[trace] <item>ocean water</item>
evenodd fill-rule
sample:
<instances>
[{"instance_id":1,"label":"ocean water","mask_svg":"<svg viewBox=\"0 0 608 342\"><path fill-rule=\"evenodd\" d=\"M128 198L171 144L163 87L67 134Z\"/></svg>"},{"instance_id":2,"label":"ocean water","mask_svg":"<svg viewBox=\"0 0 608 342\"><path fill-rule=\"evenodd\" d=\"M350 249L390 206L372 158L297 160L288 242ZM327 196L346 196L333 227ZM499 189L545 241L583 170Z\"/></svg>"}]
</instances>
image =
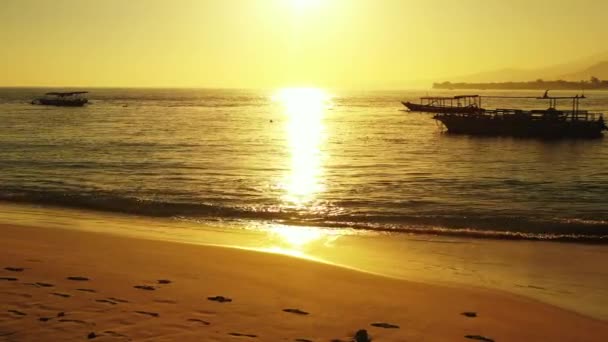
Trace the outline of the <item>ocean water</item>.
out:
<instances>
[{"instance_id":1,"label":"ocean water","mask_svg":"<svg viewBox=\"0 0 608 342\"><path fill-rule=\"evenodd\" d=\"M30 106L29 100L49 90L0 88L0 201L26 203L198 221L226 221L301 225L369 231L455 235L497 238L608 243L608 139L546 141L529 139L458 136L445 134L429 114L404 112L400 100L414 100L427 94L456 95L450 92L403 91L346 92L311 89L261 90L90 89L91 105L81 108ZM517 99L484 100L484 108L546 108L546 102ZM608 112L608 92L587 92L588 99L582 102L584 109ZM485 92L481 94L536 96L538 92ZM552 94L575 95L566 91Z\"/></svg>"}]
</instances>

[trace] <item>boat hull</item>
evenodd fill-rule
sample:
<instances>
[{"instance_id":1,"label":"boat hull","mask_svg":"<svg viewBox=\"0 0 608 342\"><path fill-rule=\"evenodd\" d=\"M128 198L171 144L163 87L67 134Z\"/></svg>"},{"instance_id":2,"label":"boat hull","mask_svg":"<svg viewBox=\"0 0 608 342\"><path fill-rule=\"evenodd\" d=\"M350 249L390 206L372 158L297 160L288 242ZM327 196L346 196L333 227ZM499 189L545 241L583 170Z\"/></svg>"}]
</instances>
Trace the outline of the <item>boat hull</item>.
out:
<instances>
[{"instance_id":1,"label":"boat hull","mask_svg":"<svg viewBox=\"0 0 608 342\"><path fill-rule=\"evenodd\" d=\"M72 100L50 99L38 99L34 101L32 101L32 104L41 105L55 106L74 107L81 107L85 105L88 101L85 99Z\"/></svg>"},{"instance_id":2,"label":"boat hull","mask_svg":"<svg viewBox=\"0 0 608 342\"><path fill-rule=\"evenodd\" d=\"M599 138L603 136L602 131L606 129L603 121L579 121L561 120L557 119L553 120L542 120L527 118L526 119L518 118L483 116L485 115L474 116L470 116L443 114L438 114L434 118L442 123L447 129L447 133L458 134L493 136L536 137L548 139L569 138Z\"/></svg>"}]
</instances>

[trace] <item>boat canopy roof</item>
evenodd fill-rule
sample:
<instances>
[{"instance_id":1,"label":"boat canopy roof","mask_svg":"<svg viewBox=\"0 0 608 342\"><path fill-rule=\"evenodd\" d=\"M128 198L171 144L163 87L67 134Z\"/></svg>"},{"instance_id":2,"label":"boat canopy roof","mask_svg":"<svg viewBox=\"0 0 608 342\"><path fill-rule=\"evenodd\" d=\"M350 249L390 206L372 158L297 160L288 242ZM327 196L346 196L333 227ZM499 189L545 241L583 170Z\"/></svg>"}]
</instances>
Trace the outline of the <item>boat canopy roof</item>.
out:
<instances>
[{"instance_id":1,"label":"boat canopy roof","mask_svg":"<svg viewBox=\"0 0 608 342\"><path fill-rule=\"evenodd\" d=\"M70 96L82 94L88 93L88 91L78 91L74 92L49 92L44 95L60 96L61 97Z\"/></svg>"},{"instance_id":2,"label":"boat canopy roof","mask_svg":"<svg viewBox=\"0 0 608 342\"><path fill-rule=\"evenodd\" d=\"M445 96L425 97L421 97L421 99L426 100L451 100L455 99L472 98L476 98L481 96L479 95L459 95L457 96L451 97Z\"/></svg>"}]
</instances>

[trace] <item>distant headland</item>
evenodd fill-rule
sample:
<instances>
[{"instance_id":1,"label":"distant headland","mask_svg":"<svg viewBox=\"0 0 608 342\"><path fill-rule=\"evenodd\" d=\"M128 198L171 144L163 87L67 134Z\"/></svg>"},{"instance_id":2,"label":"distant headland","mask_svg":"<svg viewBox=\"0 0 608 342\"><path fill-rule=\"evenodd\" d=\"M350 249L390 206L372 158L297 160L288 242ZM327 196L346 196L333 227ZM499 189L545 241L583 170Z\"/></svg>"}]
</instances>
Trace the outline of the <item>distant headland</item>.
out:
<instances>
[{"instance_id":1,"label":"distant headland","mask_svg":"<svg viewBox=\"0 0 608 342\"><path fill-rule=\"evenodd\" d=\"M608 90L608 80L601 80L596 77L592 77L587 81L577 81L579 82L561 80L551 81L547 81L540 79L535 81L519 82L501 82L479 83L469 83L459 82L453 83L448 81L440 83L433 83L433 89L470 89L493 90L543 90L547 89L558 90Z\"/></svg>"}]
</instances>

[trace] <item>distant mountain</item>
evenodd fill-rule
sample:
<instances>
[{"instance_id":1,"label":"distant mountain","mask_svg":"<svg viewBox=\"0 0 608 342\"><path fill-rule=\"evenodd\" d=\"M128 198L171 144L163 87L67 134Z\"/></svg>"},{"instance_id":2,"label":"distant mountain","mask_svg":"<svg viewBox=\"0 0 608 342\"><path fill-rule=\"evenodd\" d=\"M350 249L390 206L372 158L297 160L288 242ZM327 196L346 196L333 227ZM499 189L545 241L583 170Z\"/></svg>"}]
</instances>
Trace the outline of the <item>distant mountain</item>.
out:
<instances>
[{"instance_id":1,"label":"distant mountain","mask_svg":"<svg viewBox=\"0 0 608 342\"><path fill-rule=\"evenodd\" d=\"M581 71L561 76L560 79L576 81L577 80L588 80L592 77L596 77L602 80L608 80L608 60L606 60L595 64Z\"/></svg>"},{"instance_id":2,"label":"distant mountain","mask_svg":"<svg viewBox=\"0 0 608 342\"><path fill-rule=\"evenodd\" d=\"M491 71L481 72L469 75L457 77L454 78L450 81L461 82L474 83L497 82L512 82L517 81L528 80L532 77L539 75L539 73L531 70L508 68L497 70Z\"/></svg>"},{"instance_id":3,"label":"distant mountain","mask_svg":"<svg viewBox=\"0 0 608 342\"><path fill-rule=\"evenodd\" d=\"M588 80L592 75L601 79L608 79L608 51L603 53L583 58L566 63L538 69L526 69L508 68L497 70L477 73L473 74L450 78L449 81L456 82L478 83L495 82L518 82L535 80L539 79L552 80L562 79L572 81Z\"/></svg>"}]
</instances>

